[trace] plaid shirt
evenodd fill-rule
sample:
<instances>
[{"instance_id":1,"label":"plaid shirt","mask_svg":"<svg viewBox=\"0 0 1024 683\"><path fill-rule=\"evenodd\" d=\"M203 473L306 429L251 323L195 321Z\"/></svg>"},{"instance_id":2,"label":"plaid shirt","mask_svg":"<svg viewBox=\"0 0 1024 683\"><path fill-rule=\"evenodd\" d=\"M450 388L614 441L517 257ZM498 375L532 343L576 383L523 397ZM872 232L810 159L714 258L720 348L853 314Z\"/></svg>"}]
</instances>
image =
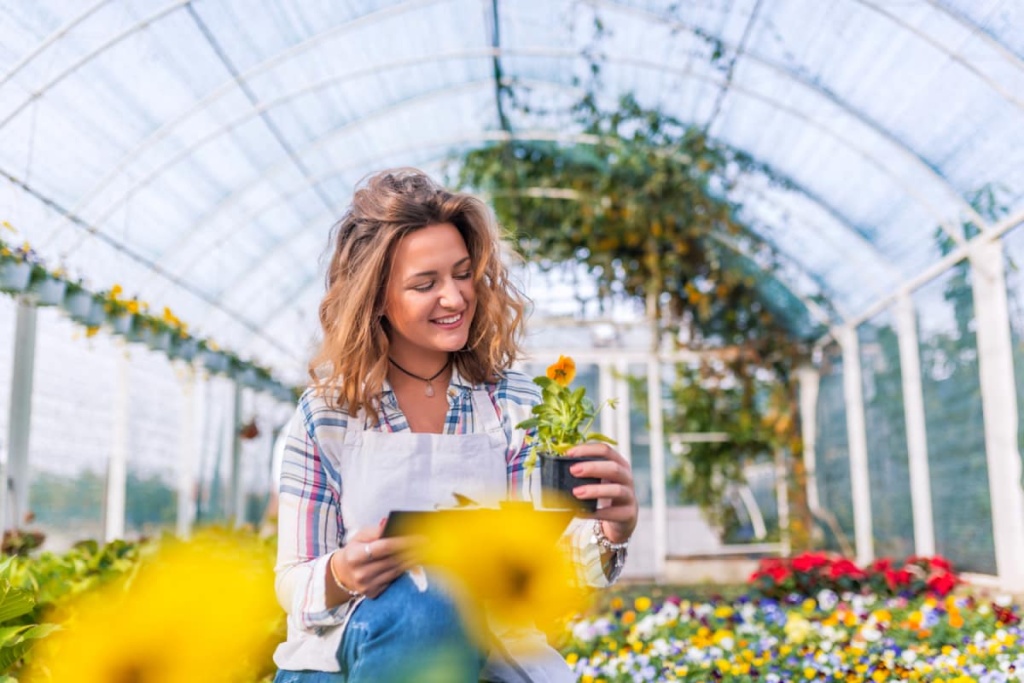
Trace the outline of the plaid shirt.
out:
<instances>
[{"instance_id":1,"label":"plaid shirt","mask_svg":"<svg viewBox=\"0 0 1024 683\"><path fill-rule=\"evenodd\" d=\"M326 659L333 660L335 649L311 659L312 652L325 648L311 641L330 627L343 624L354 601L331 607L326 606L325 585L329 555L342 544L346 527L340 513L341 480L339 463L321 455L317 432L326 425L334 434L347 427L350 415L330 408L309 389L301 398L287 438L280 479L278 559L276 587L279 601L289 614L289 640L279 648L275 660L280 668L325 670ZM527 500L530 481L525 475L525 462L533 446L525 444L526 432L513 426L530 416L531 407L540 400L539 388L521 372L509 372L501 381L483 385L499 417L509 444L505 456L509 498ZM577 564L579 580L586 585L601 587L609 585L620 573L592 540L593 522L575 518L562 537ZM449 406L443 433L453 435L475 433L482 423L474 413L472 395L473 388L455 369L447 391ZM379 426L367 422L364 429L389 432L409 431L409 426L389 385L385 385L381 398Z\"/></svg>"}]
</instances>

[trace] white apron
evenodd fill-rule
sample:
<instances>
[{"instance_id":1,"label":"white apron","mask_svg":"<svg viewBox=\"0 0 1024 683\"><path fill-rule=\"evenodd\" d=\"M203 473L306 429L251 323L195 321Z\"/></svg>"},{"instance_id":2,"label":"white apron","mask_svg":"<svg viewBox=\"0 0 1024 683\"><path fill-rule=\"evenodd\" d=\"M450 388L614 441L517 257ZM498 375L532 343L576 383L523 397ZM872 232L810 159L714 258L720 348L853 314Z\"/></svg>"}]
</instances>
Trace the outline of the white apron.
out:
<instances>
[{"instance_id":1,"label":"white apron","mask_svg":"<svg viewBox=\"0 0 1024 683\"><path fill-rule=\"evenodd\" d=\"M473 413L479 431L461 435L365 430L363 416L349 420L340 457L341 509L347 535L365 527L374 527L392 510L430 510L456 506L455 492L488 507L494 507L507 496L506 454L510 444L486 390L473 390ZM516 645L531 644L530 658L516 661L534 683L572 683L575 677L561 656L546 644L543 634L536 630L518 630L514 633L491 624L492 629L510 652L524 649ZM520 683L522 677L497 656L492 655L481 675L488 680Z\"/></svg>"}]
</instances>

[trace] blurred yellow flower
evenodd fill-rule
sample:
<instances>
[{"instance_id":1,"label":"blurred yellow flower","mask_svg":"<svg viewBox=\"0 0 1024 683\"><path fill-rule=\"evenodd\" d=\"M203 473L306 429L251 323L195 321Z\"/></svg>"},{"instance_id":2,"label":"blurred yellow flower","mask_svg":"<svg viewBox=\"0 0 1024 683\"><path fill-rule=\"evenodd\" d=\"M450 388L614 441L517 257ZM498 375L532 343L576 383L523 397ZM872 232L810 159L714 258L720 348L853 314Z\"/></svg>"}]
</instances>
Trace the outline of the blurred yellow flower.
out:
<instances>
[{"instance_id":1,"label":"blurred yellow flower","mask_svg":"<svg viewBox=\"0 0 1024 683\"><path fill-rule=\"evenodd\" d=\"M232 536L208 534L188 542L170 541L141 564L136 574L84 595L61 608L62 629L41 643L34 652L28 680L85 683L137 682L154 683L178 683L197 680L229 683L251 681L269 657L281 611L274 597L272 559L265 550Z\"/></svg>"},{"instance_id":2,"label":"blurred yellow flower","mask_svg":"<svg viewBox=\"0 0 1024 683\"><path fill-rule=\"evenodd\" d=\"M9 221L5 220L1 222L0 223L1 226L14 233L18 232L17 231Z\"/></svg>"},{"instance_id":3,"label":"blurred yellow flower","mask_svg":"<svg viewBox=\"0 0 1024 683\"><path fill-rule=\"evenodd\" d=\"M586 593L576 584L576 570L571 558L557 542L569 521L569 515L539 513L531 507L514 505L500 509L453 510L445 514L428 516L425 521L412 527L411 532L427 538L418 556L423 564L440 572L454 583L453 589L469 632L486 643L487 630L483 622L484 615L495 624L510 628L537 626L550 634L558 633L563 620L576 614L585 606ZM449 515L457 515L457 528Z\"/></svg>"},{"instance_id":4,"label":"blurred yellow flower","mask_svg":"<svg viewBox=\"0 0 1024 683\"><path fill-rule=\"evenodd\" d=\"M637 597L634 602L634 606L637 612L642 612L647 611L651 606L651 599L645 596Z\"/></svg>"},{"instance_id":5,"label":"blurred yellow flower","mask_svg":"<svg viewBox=\"0 0 1024 683\"><path fill-rule=\"evenodd\" d=\"M547 377L553 380L561 386L566 387L573 381L576 371L576 366L574 360L570 357L560 355L558 361L547 368Z\"/></svg>"}]
</instances>

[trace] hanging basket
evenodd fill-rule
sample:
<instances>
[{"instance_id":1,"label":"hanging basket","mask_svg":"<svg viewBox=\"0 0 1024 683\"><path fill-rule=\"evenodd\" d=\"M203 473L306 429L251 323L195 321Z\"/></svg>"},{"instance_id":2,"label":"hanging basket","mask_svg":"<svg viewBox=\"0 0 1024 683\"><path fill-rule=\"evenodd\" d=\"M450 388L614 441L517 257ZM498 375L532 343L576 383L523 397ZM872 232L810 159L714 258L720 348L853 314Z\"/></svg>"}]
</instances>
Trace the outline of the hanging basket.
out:
<instances>
[{"instance_id":1,"label":"hanging basket","mask_svg":"<svg viewBox=\"0 0 1024 683\"><path fill-rule=\"evenodd\" d=\"M151 350L167 352L171 346L171 334L170 330L156 330L151 328L147 328L144 338L144 342Z\"/></svg>"},{"instance_id":2,"label":"hanging basket","mask_svg":"<svg viewBox=\"0 0 1024 683\"><path fill-rule=\"evenodd\" d=\"M61 304L64 299L68 283L64 280L53 276L47 273L42 275L37 279L33 278L33 280L30 284L29 289L32 299L37 306L52 306Z\"/></svg>"},{"instance_id":3,"label":"hanging basket","mask_svg":"<svg viewBox=\"0 0 1024 683\"><path fill-rule=\"evenodd\" d=\"M199 351L199 340L191 337L182 337L179 335L174 335L171 340L171 344L168 353L171 358L181 359L187 362L193 360Z\"/></svg>"},{"instance_id":4,"label":"hanging basket","mask_svg":"<svg viewBox=\"0 0 1024 683\"><path fill-rule=\"evenodd\" d=\"M73 320L80 321L84 319L91 310L93 297L91 293L82 289L66 290L64 299L62 303L62 308Z\"/></svg>"},{"instance_id":5,"label":"hanging basket","mask_svg":"<svg viewBox=\"0 0 1024 683\"><path fill-rule=\"evenodd\" d=\"M236 381L243 386L253 388L258 388L260 380L259 374L256 369L250 366L251 367L245 367L238 372L236 376Z\"/></svg>"},{"instance_id":6,"label":"hanging basket","mask_svg":"<svg viewBox=\"0 0 1024 683\"><path fill-rule=\"evenodd\" d=\"M122 336L129 336L134 328L136 323L134 314L128 311L113 314L108 317L108 322L113 333Z\"/></svg>"},{"instance_id":7,"label":"hanging basket","mask_svg":"<svg viewBox=\"0 0 1024 683\"><path fill-rule=\"evenodd\" d=\"M84 315L80 321L88 327L97 327L106 321L107 316L105 303L99 298L92 296L88 312Z\"/></svg>"},{"instance_id":8,"label":"hanging basket","mask_svg":"<svg viewBox=\"0 0 1024 683\"><path fill-rule=\"evenodd\" d=\"M230 363L229 358L224 354L218 351L207 349L200 354L201 362L208 371L215 374L224 373L228 370Z\"/></svg>"},{"instance_id":9,"label":"hanging basket","mask_svg":"<svg viewBox=\"0 0 1024 683\"><path fill-rule=\"evenodd\" d=\"M30 282L32 266L26 262L6 261L0 264L0 291L11 293L20 293L26 290Z\"/></svg>"}]
</instances>

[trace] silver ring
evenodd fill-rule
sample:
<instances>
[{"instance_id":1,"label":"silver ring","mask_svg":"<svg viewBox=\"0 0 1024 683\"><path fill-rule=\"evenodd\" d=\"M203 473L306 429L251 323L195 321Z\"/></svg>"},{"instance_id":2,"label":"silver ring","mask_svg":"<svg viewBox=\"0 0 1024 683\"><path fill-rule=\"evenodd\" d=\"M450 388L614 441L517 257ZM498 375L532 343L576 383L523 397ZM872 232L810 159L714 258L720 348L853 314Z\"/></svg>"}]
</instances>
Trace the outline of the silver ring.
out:
<instances>
[{"instance_id":1,"label":"silver ring","mask_svg":"<svg viewBox=\"0 0 1024 683\"><path fill-rule=\"evenodd\" d=\"M368 560L372 560L373 556L371 548L369 543L365 543L367 544L364 544L364 551L368 559Z\"/></svg>"}]
</instances>

